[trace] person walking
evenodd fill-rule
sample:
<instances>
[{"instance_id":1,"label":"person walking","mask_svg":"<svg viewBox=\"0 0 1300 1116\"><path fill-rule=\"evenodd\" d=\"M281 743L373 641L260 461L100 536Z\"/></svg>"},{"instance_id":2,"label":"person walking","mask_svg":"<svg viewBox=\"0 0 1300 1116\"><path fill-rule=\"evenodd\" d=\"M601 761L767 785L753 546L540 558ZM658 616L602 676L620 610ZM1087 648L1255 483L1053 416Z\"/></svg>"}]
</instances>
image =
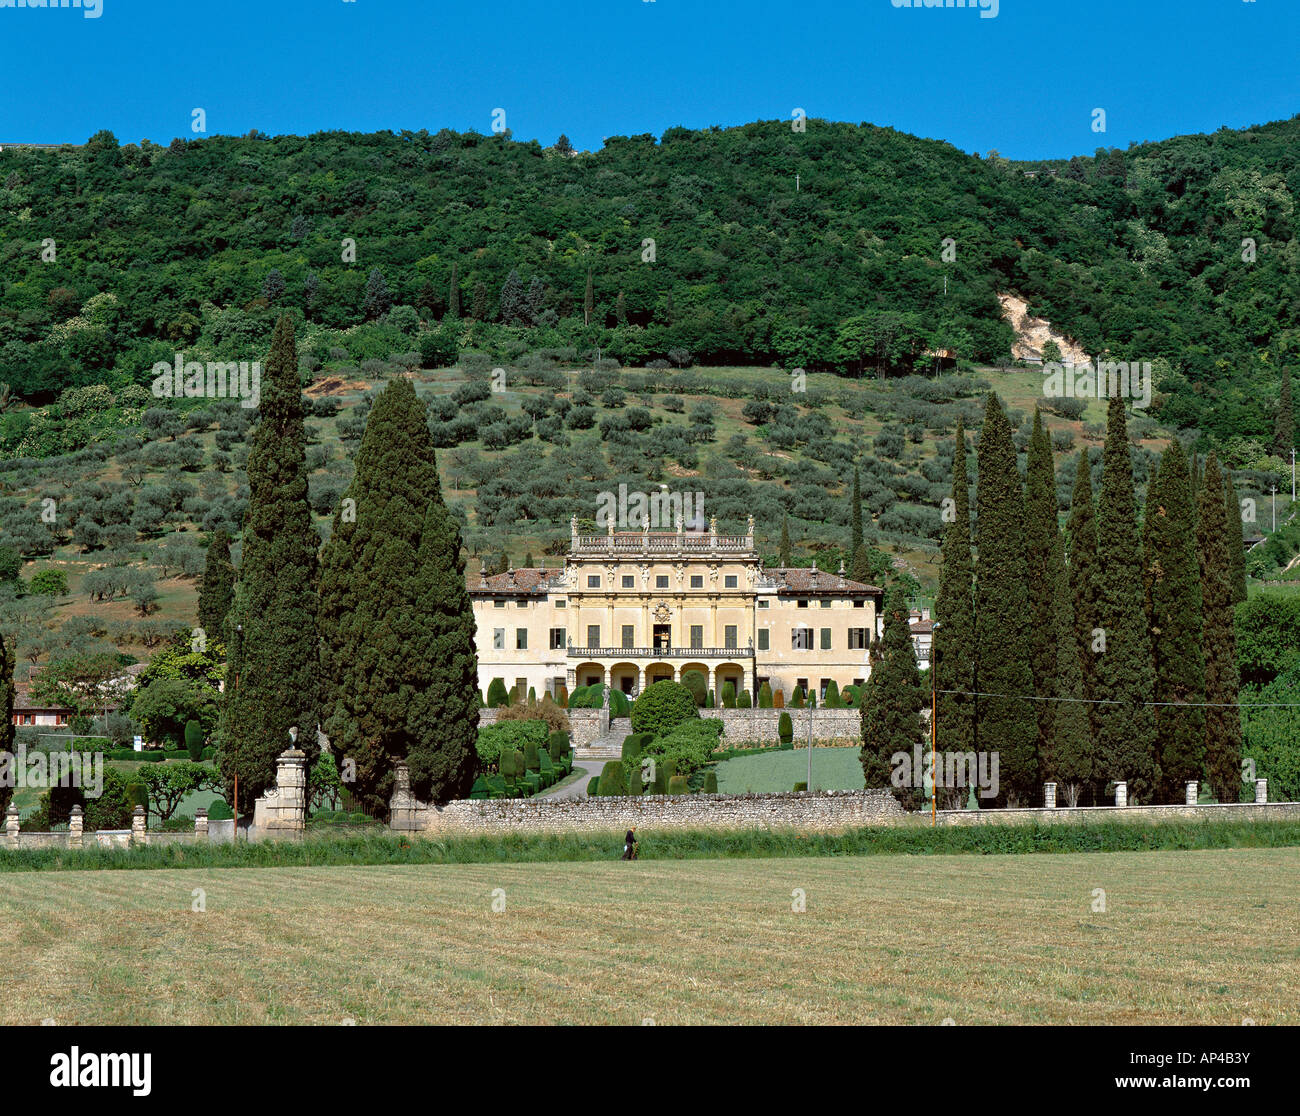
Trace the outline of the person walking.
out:
<instances>
[{"instance_id":1,"label":"person walking","mask_svg":"<svg viewBox=\"0 0 1300 1116\"><path fill-rule=\"evenodd\" d=\"M626 832L625 839L625 846L622 858L624 860L633 860L637 859L637 841L635 833L635 825Z\"/></svg>"}]
</instances>

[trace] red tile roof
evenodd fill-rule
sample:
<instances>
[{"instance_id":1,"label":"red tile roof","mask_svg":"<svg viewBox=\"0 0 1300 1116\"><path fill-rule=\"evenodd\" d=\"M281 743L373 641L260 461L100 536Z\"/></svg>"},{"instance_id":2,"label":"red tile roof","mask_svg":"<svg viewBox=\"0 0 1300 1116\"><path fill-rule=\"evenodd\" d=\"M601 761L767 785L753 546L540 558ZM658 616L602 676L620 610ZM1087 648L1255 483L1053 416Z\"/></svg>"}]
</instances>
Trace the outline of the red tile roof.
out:
<instances>
[{"instance_id":1,"label":"red tile roof","mask_svg":"<svg viewBox=\"0 0 1300 1116\"><path fill-rule=\"evenodd\" d=\"M855 581L834 572L809 568L776 568L764 572L777 580L779 593L786 594L811 595L829 594L834 595L883 595L884 590L872 585Z\"/></svg>"},{"instance_id":2,"label":"red tile roof","mask_svg":"<svg viewBox=\"0 0 1300 1116\"><path fill-rule=\"evenodd\" d=\"M550 583L563 571L557 568L548 569L528 568L514 570L504 574L488 575L485 580L479 571L466 570L467 587L472 594L544 595Z\"/></svg>"}]
</instances>

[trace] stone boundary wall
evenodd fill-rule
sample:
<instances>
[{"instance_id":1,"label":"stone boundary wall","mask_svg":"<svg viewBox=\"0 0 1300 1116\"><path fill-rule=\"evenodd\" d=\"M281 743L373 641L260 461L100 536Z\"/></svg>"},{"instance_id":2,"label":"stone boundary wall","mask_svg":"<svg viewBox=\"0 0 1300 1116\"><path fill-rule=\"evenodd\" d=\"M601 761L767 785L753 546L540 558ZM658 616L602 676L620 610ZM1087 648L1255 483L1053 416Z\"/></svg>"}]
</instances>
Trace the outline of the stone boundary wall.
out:
<instances>
[{"instance_id":1,"label":"stone boundary wall","mask_svg":"<svg viewBox=\"0 0 1300 1116\"><path fill-rule=\"evenodd\" d=\"M842 709L748 709L707 708L699 710L702 718L722 719L724 727L723 746L752 742L779 744L779 720L782 712L789 712L793 725L793 739L796 745L807 741L810 712L814 745L860 745L860 711L854 708Z\"/></svg>"},{"instance_id":2,"label":"stone boundary wall","mask_svg":"<svg viewBox=\"0 0 1300 1116\"><path fill-rule=\"evenodd\" d=\"M411 831L439 834L462 832L559 832L624 830L632 826L650 829L697 829L798 828L814 830L841 830L871 824L896 824L905 820L906 815L893 795L882 790L785 794L655 796L563 800L545 799L508 799L451 802L441 807L418 805L402 822Z\"/></svg>"},{"instance_id":3,"label":"stone boundary wall","mask_svg":"<svg viewBox=\"0 0 1300 1116\"><path fill-rule=\"evenodd\" d=\"M937 823L942 826L968 825L1073 824L1107 821L1159 823L1173 821L1300 821L1300 802L1284 803L1244 803L1185 805L1112 806L937 811ZM930 815L927 810L909 816L926 825L930 825Z\"/></svg>"}]
</instances>

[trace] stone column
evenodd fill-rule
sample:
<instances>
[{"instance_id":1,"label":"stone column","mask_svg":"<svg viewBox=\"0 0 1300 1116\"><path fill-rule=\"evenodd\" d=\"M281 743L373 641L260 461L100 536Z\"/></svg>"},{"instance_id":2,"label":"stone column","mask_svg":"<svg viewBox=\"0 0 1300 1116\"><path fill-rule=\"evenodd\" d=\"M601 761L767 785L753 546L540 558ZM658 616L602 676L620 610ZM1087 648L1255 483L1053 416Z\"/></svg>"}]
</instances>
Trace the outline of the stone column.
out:
<instances>
[{"instance_id":1,"label":"stone column","mask_svg":"<svg viewBox=\"0 0 1300 1116\"><path fill-rule=\"evenodd\" d=\"M1264 804L1268 802L1267 791L1267 779L1255 779L1255 804Z\"/></svg>"},{"instance_id":2,"label":"stone column","mask_svg":"<svg viewBox=\"0 0 1300 1116\"><path fill-rule=\"evenodd\" d=\"M79 805L73 805L69 822L68 848L83 848L84 814L83 808Z\"/></svg>"},{"instance_id":3,"label":"stone column","mask_svg":"<svg viewBox=\"0 0 1300 1116\"><path fill-rule=\"evenodd\" d=\"M195 835L197 839L207 842L208 838L208 808L197 808L195 815Z\"/></svg>"},{"instance_id":4,"label":"stone column","mask_svg":"<svg viewBox=\"0 0 1300 1116\"><path fill-rule=\"evenodd\" d=\"M1057 784L1054 782L1048 782L1044 784L1044 805L1046 809L1057 809Z\"/></svg>"},{"instance_id":5,"label":"stone column","mask_svg":"<svg viewBox=\"0 0 1300 1116\"><path fill-rule=\"evenodd\" d=\"M292 839L300 837L304 831L307 805L306 786L306 754L292 746L277 757L277 770L276 785L255 801L253 823L260 836Z\"/></svg>"},{"instance_id":6,"label":"stone column","mask_svg":"<svg viewBox=\"0 0 1300 1116\"><path fill-rule=\"evenodd\" d=\"M137 805L134 809L131 821L131 845L144 845L148 843L148 837L146 827L146 817L144 807Z\"/></svg>"},{"instance_id":7,"label":"stone column","mask_svg":"<svg viewBox=\"0 0 1300 1116\"><path fill-rule=\"evenodd\" d=\"M1115 805L1118 807L1127 807L1127 782L1117 782L1115 785Z\"/></svg>"},{"instance_id":8,"label":"stone column","mask_svg":"<svg viewBox=\"0 0 1300 1116\"><path fill-rule=\"evenodd\" d=\"M5 819L5 833L8 845L15 850L19 847L20 824L17 804L11 801L8 808Z\"/></svg>"},{"instance_id":9,"label":"stone column","mask_svg":"<svg viewBox=\"0 0 1300 1116\"><path fill-rule=\"evenodd\" d=\"M646 672L644 666L638 666L638 682L637 684L638 694L645 691L646 686Z\"/></svg>"},{"instance_id":10,"label":"stone column","mask_svg":"<svg viewBox=\"0 0 1300 1116\"><path fill-rule=\"evenodd\" d=\"M390 812L389 829L403 831L418 831L424 829L427 806L416 799L411 791L409 779L409 766L403 761L399 761L394 768L394 789L389 801Z\"/></svg>"},{"instance_id":11,"label":"stone column","mask_svg":"<svg viewBox=\"0 0 1300 1116\"><path fill-rule=\"evenodd\" d=\"M1186 786L1185 804L1188 806L1194 806L1198 804L1199 790L1199 785L1197 781L1187 781Z\"/></svg>"},{"instance_id":12,"label":"stone column","mask_svg":"<svg viewBox=\"0 0 1300 1116\"><path fill-rule=\"evenodd\" d=\"M680 683L681 679L681 669L680 665L674 665L673 670L673 681Z\"/></svg>"}]
</instances>

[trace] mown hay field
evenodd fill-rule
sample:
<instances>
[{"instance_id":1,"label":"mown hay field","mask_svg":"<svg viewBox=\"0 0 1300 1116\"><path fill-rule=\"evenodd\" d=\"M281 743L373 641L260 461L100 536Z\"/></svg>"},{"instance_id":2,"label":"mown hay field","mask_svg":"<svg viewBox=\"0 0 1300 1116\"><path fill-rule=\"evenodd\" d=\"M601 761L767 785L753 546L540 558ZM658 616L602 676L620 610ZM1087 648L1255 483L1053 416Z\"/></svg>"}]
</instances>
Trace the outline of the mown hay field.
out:
<instances>
[{"instance_id":1,"label":"mown hay field","mask_svg":"<svg viewBox=\"0 0 1300 1116\"><path fill-rule=\"evenodd\" d=\"M997 856L912 856L40 873L7 873L0 884L0 939L8 965L0 1023L111 1024L355 1023L800 1024L1069 1024L1300 1024L1300 849L1275 849Z\"/></svg>"}]
</instances>

